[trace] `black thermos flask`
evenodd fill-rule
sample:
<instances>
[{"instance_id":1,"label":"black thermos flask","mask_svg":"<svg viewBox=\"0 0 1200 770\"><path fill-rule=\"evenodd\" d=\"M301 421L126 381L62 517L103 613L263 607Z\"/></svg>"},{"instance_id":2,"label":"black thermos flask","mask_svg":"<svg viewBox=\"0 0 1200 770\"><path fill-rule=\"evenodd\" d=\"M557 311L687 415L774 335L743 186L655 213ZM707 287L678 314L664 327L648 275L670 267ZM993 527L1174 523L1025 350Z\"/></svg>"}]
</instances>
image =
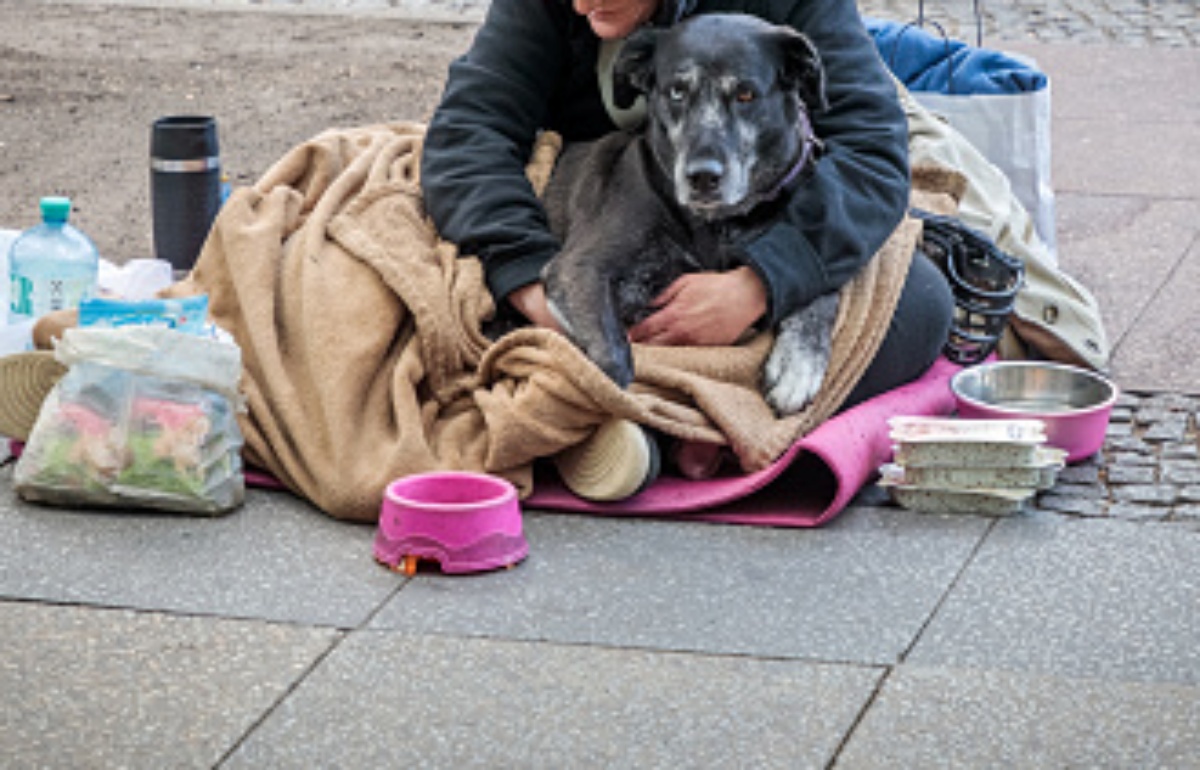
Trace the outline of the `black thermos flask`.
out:
<instances>
[{"instance_id":1,"label":"black thermos flask","mask_svg":"<svg viewBox=\"0 0 1200 770\"><path fill-rule=\"evenodd\" d=\"M153 123L151 141L151 195L154 251L156 257L170 263L177 274L189 272L194 265L220 206L221 175L216 121L211 116L164 116Z\"/></svg>"}]
</instances>

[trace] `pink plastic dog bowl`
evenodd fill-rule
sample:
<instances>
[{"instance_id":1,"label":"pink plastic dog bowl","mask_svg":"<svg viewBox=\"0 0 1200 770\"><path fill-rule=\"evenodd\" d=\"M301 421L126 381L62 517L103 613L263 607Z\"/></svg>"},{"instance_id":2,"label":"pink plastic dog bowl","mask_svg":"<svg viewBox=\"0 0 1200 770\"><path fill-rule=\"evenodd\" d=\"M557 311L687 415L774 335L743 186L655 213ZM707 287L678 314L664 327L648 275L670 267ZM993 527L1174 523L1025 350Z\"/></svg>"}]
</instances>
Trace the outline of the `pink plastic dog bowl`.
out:
<instances>
[{"instance_id":1,"label":"pink plastic dog bowl","mask_svg":"<svg viewBox=\"0 0 1200 770\"><path fill-rule=\"evenodd\" d=\"M1067 461L1074 462L1090 457L1102 447L1114 404L1118 396L1118 387L1106 378L1092 371L1063 364L1044 362L1009 361L986 363L962 370L952 378L951 384L960 416L971 418L1034 418L1043 420L1046 426L1047 443L1068 452Z\"/></svg>"},{"instance_id":2,"label":"pink plastic dog bowl","mask_svg":"<svg viewBox=\"0 0 1200 770\"><path fill-rule=\"evenodd\" d=\"M439 562L442 572L450 574L477 572L513 566L528 555L528 544L523 534L522 520L516 489L507 480L485 474L456 471L446 471L411 475L393 481L385 491L374 547L375 559L407 575L415 574L420 559Z\"/></svg>"}]
</instances>

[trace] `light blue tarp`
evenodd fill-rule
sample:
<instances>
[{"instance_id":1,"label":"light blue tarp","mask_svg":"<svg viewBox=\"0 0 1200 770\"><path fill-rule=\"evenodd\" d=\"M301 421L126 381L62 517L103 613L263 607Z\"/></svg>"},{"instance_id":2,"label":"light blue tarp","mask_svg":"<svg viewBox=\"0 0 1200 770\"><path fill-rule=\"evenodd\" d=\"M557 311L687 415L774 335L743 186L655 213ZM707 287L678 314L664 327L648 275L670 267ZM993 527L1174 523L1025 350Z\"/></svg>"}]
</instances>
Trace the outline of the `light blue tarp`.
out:
<instances>
[{"instance_id":1,"label":"light blue tarp","mask_svg":"<svg viewBox=\"0 0 1200 770\"><path fill-rule=\"evenodd\" d=\"M935 35L921 27L864 17L864 22L883 60L897 77L910 91L961 94L1010 94L1042 90L1049 83L1046 75L1028 63L998 51L974 47L962 42Z\"/></svg>"}]
</instances>

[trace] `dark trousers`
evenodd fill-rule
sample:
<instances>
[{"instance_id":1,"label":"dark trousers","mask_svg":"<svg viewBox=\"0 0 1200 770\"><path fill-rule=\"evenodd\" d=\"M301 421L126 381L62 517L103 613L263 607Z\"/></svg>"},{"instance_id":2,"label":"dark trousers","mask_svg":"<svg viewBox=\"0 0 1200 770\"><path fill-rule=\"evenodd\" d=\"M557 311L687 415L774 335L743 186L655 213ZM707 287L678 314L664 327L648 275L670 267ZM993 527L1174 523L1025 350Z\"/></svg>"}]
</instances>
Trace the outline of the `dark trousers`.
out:
<instances>
[{"instance_id":1,"label":"dark trousers","mask_svg":"<svg viewBox=\"0 0 1200 770\"><path fill-rule=\"evenodd\" d=\"M948 282L941 270L921 251L917 249L887 333L876 356L841 408L845 410L872 397L918 378L929 368L941 353L948 338L953 313L954 299Z\"/></svg>"}]
</instances>

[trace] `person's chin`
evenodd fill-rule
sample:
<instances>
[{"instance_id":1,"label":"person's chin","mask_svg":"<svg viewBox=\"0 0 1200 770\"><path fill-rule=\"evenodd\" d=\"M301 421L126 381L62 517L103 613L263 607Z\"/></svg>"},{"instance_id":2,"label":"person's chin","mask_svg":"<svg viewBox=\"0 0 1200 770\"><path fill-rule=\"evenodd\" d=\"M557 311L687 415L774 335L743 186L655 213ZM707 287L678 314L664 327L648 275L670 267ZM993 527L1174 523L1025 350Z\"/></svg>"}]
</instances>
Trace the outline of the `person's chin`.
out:
<instances>
[{"instance_id":1,"label":"person's chin","mask_svg":"<svg viewBox=\"0 0 1200 770\"><path fill-rule=\"evenodd\" d=\"M618 39L626 37L634 31L639 25L638 20L622 16L610 16L601 12L588 14L588 20L595 34L602 39Z\"/></svg>"}]
</instances>

